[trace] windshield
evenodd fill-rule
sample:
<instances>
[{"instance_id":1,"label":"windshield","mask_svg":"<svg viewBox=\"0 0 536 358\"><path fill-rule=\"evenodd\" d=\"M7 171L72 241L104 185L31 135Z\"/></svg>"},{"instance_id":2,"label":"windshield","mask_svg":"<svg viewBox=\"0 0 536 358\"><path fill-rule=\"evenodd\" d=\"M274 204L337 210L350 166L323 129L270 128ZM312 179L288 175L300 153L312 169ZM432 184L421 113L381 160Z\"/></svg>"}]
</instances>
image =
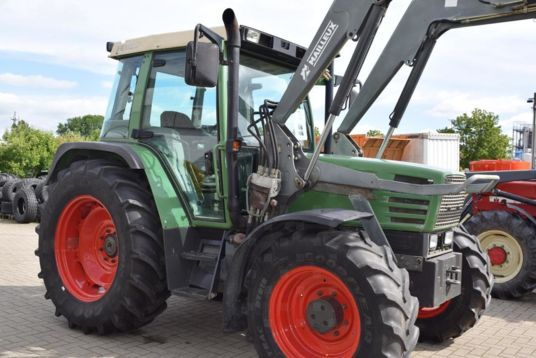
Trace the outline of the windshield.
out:
<instances>
[{"instance_id":1,"label":"windshield","mask_svg":"<svg viewBox=\"0 0 536 358\"><path fill-rule=\"evenodd\" d=\"M242 54L240 59L239 88L239 110L238 127L239 133L246 145L256 146L259 144L249 132L247 128L253 120L255 112L259 112L259 106L263 104L265 100L276 101L280 100L292 77L294 70L277 64L271 63L246 55ZM309 124L312 120L307 102L303 102L300 106L292 115L286 123L287 127L302 144L305 150L310 147L312 132Z\"/></svg>"},{"instance_id":2,"label":"windshield","mask_svg":"<svg viewBox=\"0 0 536 358\"><path fill-rule=\"evenodd\" d=\"M142 56L124 59L119 62L107 109L101 134L101 138L127 138L129 122L134 94L137 83L139 71L142 61Z\"/></svg>"}]
</instances>

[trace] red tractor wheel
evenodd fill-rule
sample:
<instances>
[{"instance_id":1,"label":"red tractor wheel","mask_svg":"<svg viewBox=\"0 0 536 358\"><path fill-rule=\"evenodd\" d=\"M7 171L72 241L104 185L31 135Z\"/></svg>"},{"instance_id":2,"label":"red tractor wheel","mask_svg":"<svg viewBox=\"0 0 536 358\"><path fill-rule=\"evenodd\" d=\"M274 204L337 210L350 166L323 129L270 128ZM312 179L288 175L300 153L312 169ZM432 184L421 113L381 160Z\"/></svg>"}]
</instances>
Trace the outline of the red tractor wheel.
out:
<instances>
[{"instance_id":1,"label":"red tractor wheel","mask_svg":"<svg viewBox=\"0 0 536 358\"><path fill-rule=\"evenodd\" d=\"M321 228L297 229L290 223L263 238L254 252L248 287L248 326L259 356L314 357L405 357L414 349L418 338L418 330L414 325L418 308L417 300L409 294L409 277L407 271L397 268L391 250L376 245L368 239L364 239L359 233L333 230L325 231Z\"/></svg>"},{"instance_id":2,"label":"red tractor wheel","mask_svg":"<svg viewBox=\"0 0 536 358\"><path fill-rule=\"evenodd\" d=\"M144 178L137 172L117 166L102 160L89 160L74 163L68 168L59 173L56 180L50 186L50 195L43 209L39 232L39 247L36 252L40 260L41 270L39 277L43 278L46 289L45 297L50 298L56 307L56 316L66 316L70 327L78 327L87 333L94 331L102 334L117 331L126 331L138 328L150 322L166 308L167 291L161 229L152 197Z\"/></svg>"},{"instance_id":3,"label":"red tractor wheel","mask_svg":"<svg viewBox=\"0 0 536 358\"><path fill-rule=\"evenodd\" d=\"M487 252L491 263L491 271L495 278L495 283L492 293L494 297L503 298L518 298L525 294L533 291L536 287L536 227L527 220L506 211L489 211L480 213L470 218L465 225L468 231L477 236L483 249Z\"/></svg>"},{"instance_id":4,"label":"red tractor wheel","mask_svg":"<svg viewBox=\"0 0 536 358\"><path fill-rule=\"evenodd\" d=\"M436 307L423 307L419 309L418 317L417 318L422 320L423 319L428 319L440 316L446 311L452 301L453 300L449 300Z\"/></svg>"}]
</instances>

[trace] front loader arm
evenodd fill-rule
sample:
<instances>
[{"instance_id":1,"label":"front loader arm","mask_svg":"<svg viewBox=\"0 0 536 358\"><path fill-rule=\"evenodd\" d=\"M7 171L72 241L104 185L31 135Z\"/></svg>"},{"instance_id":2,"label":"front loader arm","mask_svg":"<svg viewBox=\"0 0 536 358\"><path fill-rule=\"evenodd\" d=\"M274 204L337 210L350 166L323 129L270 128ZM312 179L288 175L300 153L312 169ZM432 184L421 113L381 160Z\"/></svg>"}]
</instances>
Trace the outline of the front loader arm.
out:
<instances>
[{"instance_id":1,"label":"front loader arm","mask_svg":"<svg viewBox=\"0 0 536 358\"><path fill-rule=\"evenodd\" d=\"M298 192L313 187L319 183L325 187L330 185L348 188L382 189L390 191L426 195L443 195L457 193L465 189L462 185L418 185L401 185L397 182L379 180L373 175L319 162L319 156L328 134L362 66L389 2L362 0L335 0L312 44L309 48L281 101L267 122L276 124L272 130L274 153L278 153L279 162L270 182L280 181L274 203L283 213L291 198ZM391 127L384 144L398 125L435 45L436 40L445 32L452 28L518 20L536 17L536 0L519 0L505 4L497 4L482 0L413 0L366 82L339 129L341 139L346 137L404 63L414 66L391 117ZM331 107L328 121L311 157L306 156L298 142L284 124L289 115L295 110L322 72L330 64L347 39L359 37L358 43ZM481 177L478 185L471 183L471 190L478 192L495 182L496 177ZM326 40L328 25L336 22L342 29L331 33ZM308 72L303 69L313 70L309 58L314 58L314 72ZM314 52L322 44L322 50ZM384 146L378 151L383 152Z\"/></svg>"},{"instance_id":2,"label":"front loader arm","mask_svg":"<svg viewBox=\"0 0 536 358\"><path fill-rule=\"evenodd\" d=\"M395 108L390 117L390 132L397 128L434 47L436 41L440 36L451 28L464 27L520 20L536 17L536 0L501 1L497 0L413 0L370 74L353 104L338 129L340 133L349 134L358 123L404 63L414 67L402 92Z\"/></svg>"},{"instance_id":3,"label":"front loader arm","mask_svg":"<svg viewBox=\"0 0 536 358\"><path fill-rule=\"evenodd\" d=\"M330 8L306 53L303 58L272 116L272 120L280 124L284 124L288 118L298 107L324 71L333 61L348 40L360 41L361 49L359 55L354 55L354 73L346 73L345 80L352 83L348 91L353 87L353 82L350 77L356 77L367 54L380 22L392 0L335 0ZM346 87L341 84L341 88Z\"/></svg>"}]
</instances>

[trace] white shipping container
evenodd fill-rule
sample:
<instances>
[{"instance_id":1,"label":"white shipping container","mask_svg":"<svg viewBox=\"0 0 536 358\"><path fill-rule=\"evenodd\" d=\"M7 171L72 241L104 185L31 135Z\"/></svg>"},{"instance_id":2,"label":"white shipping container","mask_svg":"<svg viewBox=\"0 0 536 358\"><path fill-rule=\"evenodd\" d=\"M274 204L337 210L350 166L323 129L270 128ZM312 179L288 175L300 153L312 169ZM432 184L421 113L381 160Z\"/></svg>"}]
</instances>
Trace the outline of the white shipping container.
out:
<instances>
[{"instance_id":1,"label":"white shipping container","mask_svg":"<svg viewBox=\"0 0 536 358\"><path fill-rule=\"evenodd\" d=\"M429 132L427 133L420 133L404 135L405 138L411 139L410 143L406 146L401 160L404 161L424 164L430 166L455 171L460 171L460 138L458 134Z\"/></svg>"}]
</instances>

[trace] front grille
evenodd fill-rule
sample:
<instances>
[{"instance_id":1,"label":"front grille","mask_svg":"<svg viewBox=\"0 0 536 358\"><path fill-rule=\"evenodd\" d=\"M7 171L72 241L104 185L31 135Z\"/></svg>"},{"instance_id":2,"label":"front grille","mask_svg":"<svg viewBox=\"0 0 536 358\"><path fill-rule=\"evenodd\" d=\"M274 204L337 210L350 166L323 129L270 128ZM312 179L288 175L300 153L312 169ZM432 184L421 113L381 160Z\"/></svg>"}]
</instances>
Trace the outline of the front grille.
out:
<instances>
[{"instance_id":1,"label":"front grille","mask_svg":"<svg viewBox=\"0 0 536 358\"><path fill-rule=\"evenodd\" d=\"M442 196L439 212L436 223L436 228L453 226L459 224L460 218L467 193L465 192L459 192L461 193ZM464 183L466 179L465 174L455 174L446 176L445 184L449 184Z\"/></svg>"},{"instance_id":2,"label":"front grille","mask_svg":"<svg viewBox=\"0 0 536 358\"><path fill-rule=\"evenodd\" d=\"M388 210L391 222L401 224L411 224L424 225L425 223L428 212L429 200L418 199L399 197L394 196L389 198L388 202L389 202Z\"/></svg>"}]
</instances>

